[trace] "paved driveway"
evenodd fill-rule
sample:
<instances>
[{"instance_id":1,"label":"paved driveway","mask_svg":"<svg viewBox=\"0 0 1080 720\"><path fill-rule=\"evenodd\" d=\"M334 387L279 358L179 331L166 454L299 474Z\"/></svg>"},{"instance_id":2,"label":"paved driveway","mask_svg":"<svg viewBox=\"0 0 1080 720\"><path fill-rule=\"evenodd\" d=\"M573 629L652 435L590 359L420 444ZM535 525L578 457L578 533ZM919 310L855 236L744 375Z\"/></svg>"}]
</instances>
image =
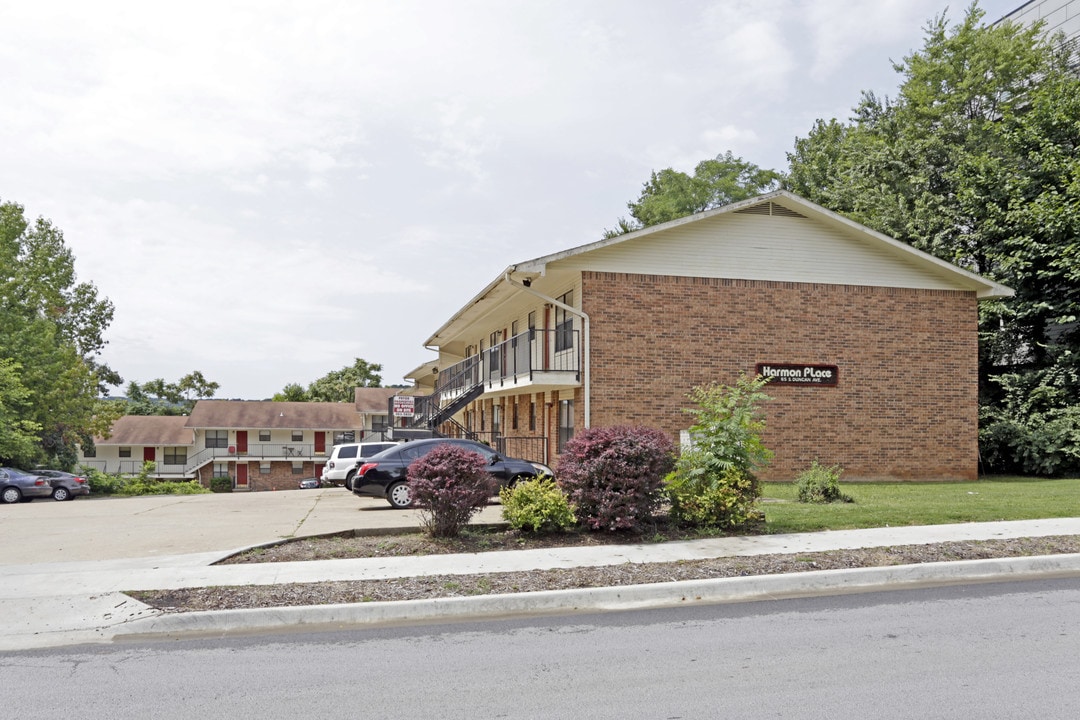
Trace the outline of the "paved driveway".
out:
<instances>
[{"instance_id":1,"label":"paved driveway","mask_svg":"<svg viewBox=\"0 0 1080 720\"><path fill-rule=\"evenodd\" d=\"M4 549L2 565L136 558L231 550L295 536L306 536L358 529L417 527L417 511L394 511L384 500L356 497L341 487L315 490L121 498L87 496L68 502L43 500L13 505L0 505L0 548ZM501 520L501 508L495 504L475 519L493 523Z\"/></svg>"}]
</instances>

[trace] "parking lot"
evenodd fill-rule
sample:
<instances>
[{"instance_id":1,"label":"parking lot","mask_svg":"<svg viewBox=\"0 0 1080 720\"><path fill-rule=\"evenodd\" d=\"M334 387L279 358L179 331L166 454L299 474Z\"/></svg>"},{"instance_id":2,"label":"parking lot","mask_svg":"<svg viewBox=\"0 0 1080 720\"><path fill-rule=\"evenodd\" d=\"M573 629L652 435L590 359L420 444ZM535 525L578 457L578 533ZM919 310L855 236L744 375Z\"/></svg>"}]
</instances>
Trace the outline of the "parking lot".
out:
<instances>
[{"instance_id":1,"label":"parking lot","mask_svg":"<svg viewBox=\"0 0 1080 720\"><path fill-rule=\"evenodd\" d=\"M66 502L47 500L0 506L0 547L4 547L4 565L149 557L231 550L296 536L307 536L359 529L418 527L418 512L393 510L384 499L358 498L341 487L316 490L119 498L90 496ZM493 504L476 519L492 522L501 520L501 507Z\"/></svg>"}]
</instances>

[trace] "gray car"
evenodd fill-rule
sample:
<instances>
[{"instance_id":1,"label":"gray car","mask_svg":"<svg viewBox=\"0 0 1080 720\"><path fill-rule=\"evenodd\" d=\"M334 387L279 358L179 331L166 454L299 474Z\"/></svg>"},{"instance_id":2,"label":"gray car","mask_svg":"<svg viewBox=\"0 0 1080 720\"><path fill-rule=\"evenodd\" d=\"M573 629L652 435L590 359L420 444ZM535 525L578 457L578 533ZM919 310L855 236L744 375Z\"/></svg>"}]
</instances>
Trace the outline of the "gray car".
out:
<instances>
[{"instance_id":1,"label":"gray car","mask_svg":"<svg viewBox=\"0 0 1080 720\"><path fill-rule=\"evenodd\" d=\"M21 502L29 502L36 498L50 497L54 491L47 478L13 468L5 467L0 467L0 501L6 504L11 504Z\"/></svg>"},{"instance_id":2,"label":"gray car","mask_svg":"<svg viewBox=\"0 0 1080 720\"><path fill-rule=\"evenodd\" d=\"M72 500L77 496L90 494L90 487L86 477L58 470L36 469L31 473L47 478L52 489L52 498L57 501Z\"/></svg>"}]
</instances>

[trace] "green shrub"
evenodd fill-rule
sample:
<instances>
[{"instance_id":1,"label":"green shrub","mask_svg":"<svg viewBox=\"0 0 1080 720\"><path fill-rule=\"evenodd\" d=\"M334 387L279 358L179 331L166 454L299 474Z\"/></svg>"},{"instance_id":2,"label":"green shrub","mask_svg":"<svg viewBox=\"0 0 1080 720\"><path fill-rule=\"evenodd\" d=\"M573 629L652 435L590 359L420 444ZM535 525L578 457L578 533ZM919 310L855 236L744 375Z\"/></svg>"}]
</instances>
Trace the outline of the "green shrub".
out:
<instances>
[{"instance_id":1,"label":"green shrub","mask_svg":"<svg viewBox=\"0 0 1080 720\"><path fill-rule=\"evenodd\" d=\"M211 478L210 483L210 491L216 493L231 493L233 490L233 481L230 477L224 476L216 476Z\"/></svg>"},{"instance_id":2,"label":"green shrub","mask_svg":"<svg viewBox=\"0 0 1080 720\"><path fill-rule=\"evenodd\" d=\"M798 491L798 502L808 503L854 502L852 498L841 491L839 485L839 478L843 471L838 465L827 467L821 465L814 459L810 468L799 475L795 481Z\"/></svg>"},{"instance_id":3,"label":"green shrub","mask_svg":"<svg viewBox=\"0 0 1080 720\"><path fill-rule=\"evenodd\" d=\"M575 525L575 518L567 496L552 479L546 476L523 482L519 482L516 486L503 488L499 494L502 504L502 516L515 530L537 532L555 532L567 530Z\"/></svg>"},{"instance_id":4,"label":"green shrub","mask_svg":"<svg viewBox=\"0 0 1080 720\"><path fill-rule=\"evenodd\" d=\"M716 528L735 527L760 516L755 506L761 490L753 470L767 464L773 453L762 444L760 435L765 426L758 406L769 397L761 390L768 381L760 377L750 379L742 374L734 386L715 384L693 388L689 396L698 406L686 411L696 417L696 421L689 429L691 444L677 459L674 471L667 476L665 490L671 506L671 518L681 524Z\"/></svg>"},{"instance_id":5,"label":"green shrub","mask_svg":"<svg viewBox=\"0 0 1080 720\"><path fill-rule=\"evenodd\" d=\"M701 451L689 450L679 457L676 469L666 478L666 491L670 506L671 518L677 523L690 526L726 528L738 526L758 517L756 502L760 494L760 485L754 475L731 466L724 468L711 463L711 458Z\"/></svg>"},{"instance_id":6,"label":"green shrub","mask_svg":"<svg viewBox=\"0 0 1080 720\"><path fill-rule=\"evenodd\" d=\"M86 477L91 490L91 494L104 495L109 495L118 494L126 484L127 480L118 474L108 474L96 469L83 467L82 471Z\"/></svg>"}]
</instances>

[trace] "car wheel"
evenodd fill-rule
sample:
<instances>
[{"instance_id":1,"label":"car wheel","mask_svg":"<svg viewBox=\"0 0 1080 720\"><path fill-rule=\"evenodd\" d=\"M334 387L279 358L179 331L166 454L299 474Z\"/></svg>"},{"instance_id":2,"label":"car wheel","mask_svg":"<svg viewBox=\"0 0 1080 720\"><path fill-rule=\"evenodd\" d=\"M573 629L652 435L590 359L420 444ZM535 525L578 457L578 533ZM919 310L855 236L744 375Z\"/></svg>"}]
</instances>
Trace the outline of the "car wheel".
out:
<instances>
[{"instance_id":1,"label":"car wheel","mask_svg":"<svg viewBox=\"0 0 1080 720\"><path fill-rule=\"evenodd\" d=\"M9 487L4 489L2 493L0 493L0 499L4 503L9 504L18 503L22 499L21 492L18 488L13 487Z\"/></svg>"},{"instance_id":2,"label":"car wheel","mask_svg":"<svg viewBox=\"0 0 1080 720\"><path fill-rule=\"evenodd\" d=\"M396 509L405 509L411 506L412 502L411 491L406 482L396 482L387 489L386 498L390 505Z\"/></svg>"},{"instance_id":3,"label":"car wheel","mask_svg":"<svg viewBox=\"0 0 1080 720\"><path fill-rule=\"evenodd\" d=\"M345 479L345 488L351 491L353 488L353 482L356 474L355 471L350 471L347 475Z\"/></svg>"},{"instance_id":4,"label":"car wheel","mask_svg":"<svg viewBox=\"0 0 1080 720\"><path fill-rule=\"evenodd\" d=\"M59 501L64 501L72 499L70 492L65 488L61 486L54 489L52 496L54 500Z\"/></svg>"},{"instance_id":5,"label":"car wheel","mask_svg":"<svg viewBox=\"0 0 1080 720\"><path fill-rule=\"evenodd\" d=\"M516 486L519 482L524 482L533 479L533 477L528 475L523 474L519 474L511 478L507 485L508 487L512 488Z\"/></svg>"}]
</instances>

